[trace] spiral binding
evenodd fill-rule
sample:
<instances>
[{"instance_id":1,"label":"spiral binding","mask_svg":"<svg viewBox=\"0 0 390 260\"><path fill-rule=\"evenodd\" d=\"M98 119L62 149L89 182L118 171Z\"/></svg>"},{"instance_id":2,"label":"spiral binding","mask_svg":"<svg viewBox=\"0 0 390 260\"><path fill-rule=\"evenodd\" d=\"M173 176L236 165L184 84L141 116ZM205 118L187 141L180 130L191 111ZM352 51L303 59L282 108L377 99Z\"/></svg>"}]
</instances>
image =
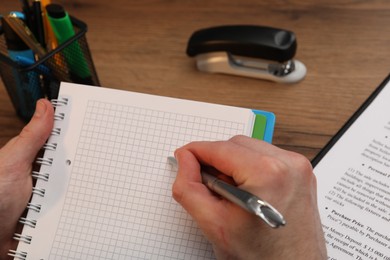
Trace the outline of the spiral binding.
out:
<instances>
[{"instance_id":1,"label":"spiral binding","mask_svg":"<svg viewBox=\"0 0 390 260\"><path fill-rule=\"evenodd\" d=\"M54 115L54 120L59 121L60 121L64 120L65 116L65 114L63 113L59 113Z\"/></svg>"},{"instance_id":2,"label":"spiral binding","mask_svg":"<svg viewBox=\"0 0 390 260\"><path fill-rule=\"evenodd\" d=\"M54 159L52 158L37 158L36 161L36 163L42 165L51 166L53 162Z\"/></svg>"},{"instance_id":3,"label":"spiral binding","mask_svg":"<svg viewBox=\"0 0 390 260\"><path fill-rule=\"evenodd\" d=\"M9 250L8 256L10 256L18 259L25 260L27 257L27 252L17 251L13 250Z\"/></svg>"},{"instance_id":4,"label":"spiral binding","mask_svg":"<svg viewBox=\"0 0 390 260\"><path fill-rule=\"evenodd\" d=\"M36 179L40 179L46 181L50 180L49 179L49 174L47 173L43 173L36 171L32 171L32 177Z\"/></svg>"},{"instance_id":5,"label":"spiral binding","mask_svg":"<svg viewBox=\"0 0 390 260\"><path fill-rule=\"evenodd\" d=\"M15 233L13 239L30 244L32 239L32 236L19 234Z\"/></svg>"},{"instance_id":6,"label":"spiral binding","mask_svg":"<svg viewBox=\"0 0 390 260\"><path fill-rule=\"evenodd\" d=\"M9 250L8 252L8 256L23 260L27 259L28 253L23 251ZM37 220L24 217L19 218L19 223L20 223L31 228L35 228L37 224ZM14 239L27 244L31 244L32 236L15 233L12 239ZM33 178L45 181L49 181L50 174L37 171L33 171L32 176ZM51 100L52 105L55 107L59 107L68 105L69 99L65 98ZM47 166L51 166L54 160L53 158L37 158L36 161L37 164ZM42 205L34 203L29 202L26 207L29 211L33 211L37 213L40 213ZM32 189L32 194L37 196L44 197L46 190L42 188L34 187ZM41 148L45 150L56 151L57 147L57 143L47 143ZM66 114L62 113L58 113L54 115L54 120L59 121L64 120ZM53 128L51 134L54 136L61 136L61 128Z\"/></svg>"},{"instance_id":7,"label":"spiral binding","mask_svg":"<svg viewBox=\"0 0 390 260\"><path fill-rule=\"evenodd\" d=\"M41 205L37 204L34 204L29 202L27 205L27 209L30 210L32 210L38 213L39 213L41 209Z\"/></svg>"},{"instance_id":8,"label":"spiral binding","mask_svg":"<svg viewBox=\"0 0 390 260\"><path fill-rule=\"evenodd\" d=\"M45 189L42 189L34 187L33 186L32 193L40 196L43 197L45 196Z\"/></svg>"},{"instance_id":9,"label":"spiral binding","mask_svg":"<svg viewBox=\"0 0 390 260\"><path fill-rule=\"evenodd\" d=\"M37 221L35 220L29 219L22 217L19 219L19 223L24 224L22 225L27 225L33 228L35 228L37 223Z\"/></svg>"},{"instance_id":10,"label":"spiral binding","mask_svg":"<svg viewBox=\"0 0 390 260\"><path fill-rule=\"evenodd\" d=\"M44 144L43 148L44 150L48 150L55 151L57 147L57 143L48 143Z\"/></svg>"},{"instance_id":11,"label":"spiral binding","mask_svg":"<svg viewBox=\"0 0 390 260\"><path fill-rule=\"evenodd\" d=\"M64 97L63 96L60 100L58 99L52 99L51 102L54 107L64 106L68 105L69 99Z\"/></svg>"},{"instance_id":12,"label":"spiral binding","mask_svg":"<svg viewBox=\"0 0 390 260\"><path fill-rule=\"evenodd\" d=\"M61 133L61 128L53 128L52 133L51 131L51 135L55 136L59 136Z\"/></svg>"}]
</instances>

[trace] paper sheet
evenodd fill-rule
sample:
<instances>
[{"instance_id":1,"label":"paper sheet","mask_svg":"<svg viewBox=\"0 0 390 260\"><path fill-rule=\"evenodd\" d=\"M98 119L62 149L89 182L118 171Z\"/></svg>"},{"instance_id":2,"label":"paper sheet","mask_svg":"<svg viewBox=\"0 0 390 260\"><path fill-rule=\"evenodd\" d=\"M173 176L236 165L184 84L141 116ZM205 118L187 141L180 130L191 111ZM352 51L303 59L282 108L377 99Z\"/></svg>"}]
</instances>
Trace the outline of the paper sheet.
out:
<instances>
[{"instance_id":1,"label":"paper sheet","mask_svg":"<svg viewBox=\"0 0 390 260\"><path fill-rule=\"evenodd\" d=\"M386 86L372 103L325 156L314 169L318 183L318 197L321 216L327 244L329 259L390 259L390 86Z\"/></svg>"}]
</instances>

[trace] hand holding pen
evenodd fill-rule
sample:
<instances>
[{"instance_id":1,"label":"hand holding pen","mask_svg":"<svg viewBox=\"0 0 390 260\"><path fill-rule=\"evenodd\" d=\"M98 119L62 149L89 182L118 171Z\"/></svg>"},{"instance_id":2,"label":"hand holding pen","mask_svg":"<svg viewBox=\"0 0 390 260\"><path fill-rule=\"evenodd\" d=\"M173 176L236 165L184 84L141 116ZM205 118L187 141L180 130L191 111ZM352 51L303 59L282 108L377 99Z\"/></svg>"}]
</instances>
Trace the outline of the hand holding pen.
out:
<instances>
[{"instance_id":1,"label":"hand holding pen","mask_svg":"<svg viewBox=\"0 0 390 260\"><path fill-rule=\"evenodd\" d=\"M283 216L272 206L267 202L263 200L259 197L224 181L201 169L201 173L202 183L204 184L212 191L247 211L252 214L256 215L271 227L273 228L277 228L286 224ZM173 165L176 170L178 166L177 161L174 157L168 157L169 162Z\"/></svg>"},{"instance_id":2,"label":"hand holding pen","mask_svg":"<svg viewBox=\"0 0 390 260\"><path fill-rule=\"evenodd\" d=\"M173 188L173 196L188 212L194 219L212 244L217 258L222 259L232 258L237 259L323 259L326 255L325 244L317 206L316 193L316 180L309 161L300 155L280 149L270 144L247 137L237 136L227 141L213 142L194 142L186 145L176 151L175 156L178 162L178 173ZM272 229L255 215L244 210L236 204L217 195L202 183L201 166L199 162L203 165L211 166L217 170L219 179L232 180L237 187L269 202L284 215L287 223L283 228Z\"/></svg>"}]
</instances>

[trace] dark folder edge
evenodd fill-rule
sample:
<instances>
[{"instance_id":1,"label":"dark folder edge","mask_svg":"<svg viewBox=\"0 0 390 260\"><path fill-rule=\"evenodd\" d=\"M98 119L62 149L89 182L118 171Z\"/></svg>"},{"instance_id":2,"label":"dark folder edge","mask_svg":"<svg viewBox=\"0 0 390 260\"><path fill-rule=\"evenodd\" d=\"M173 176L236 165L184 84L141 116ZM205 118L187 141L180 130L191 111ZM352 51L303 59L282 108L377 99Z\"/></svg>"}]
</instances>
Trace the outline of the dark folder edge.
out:
<instances>
[{"instance_id":1,"label":"dark folder edge","mask_svg":"<svg viewBox=\"0 0 390 260\"><path fill-rule=\"evenodd\" d=\"M311 163L314 168L321 160L332 148L343 135L356 120L370 105L384 88L390 80L390 73L385 79L372 93L356 111L330 140L312 160Z\"/></svg>"}]
</instances>

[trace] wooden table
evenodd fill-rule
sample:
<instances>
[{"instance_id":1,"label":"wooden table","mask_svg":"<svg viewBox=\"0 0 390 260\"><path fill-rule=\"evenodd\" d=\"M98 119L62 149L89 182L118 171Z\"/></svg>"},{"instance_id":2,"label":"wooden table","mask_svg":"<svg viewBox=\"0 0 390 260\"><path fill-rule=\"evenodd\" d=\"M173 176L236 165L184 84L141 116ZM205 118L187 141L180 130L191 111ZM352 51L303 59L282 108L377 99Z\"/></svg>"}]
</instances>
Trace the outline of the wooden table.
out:
<instances>
[{"instance_id":1,"label":"wooden table","mask_svg":"<svg viewBox=\"0 0 390 260\"><path fill-rule=\"evenodd\" d=\"M279 147L302 153L311 160L368 96L387 75L390 70L390 2L385 0L360 1L342 0L291 0L287 1L277 0L219 0L177 1L147 0L142 1L126 0L63 0L54 2L61 4L74 16L86 22L89 27L87 37L101 85L107 87L217 103L273 111L277 118L273 143ZM185 51L188 38L197 29L226 24L248 24L263 25L287 29L296 33L298 41L297 59L301 60L308 68L308 74L301 83L290 85L278 84L260 80L225 75L202 73L196 70L194 60L186 56ZM1 81L0 92L0 145L18 133L24 125L16 116L9 98ZM20 8L19 1L2 1L0 8L1 15Z\"/></svg>"}]
</instances>

